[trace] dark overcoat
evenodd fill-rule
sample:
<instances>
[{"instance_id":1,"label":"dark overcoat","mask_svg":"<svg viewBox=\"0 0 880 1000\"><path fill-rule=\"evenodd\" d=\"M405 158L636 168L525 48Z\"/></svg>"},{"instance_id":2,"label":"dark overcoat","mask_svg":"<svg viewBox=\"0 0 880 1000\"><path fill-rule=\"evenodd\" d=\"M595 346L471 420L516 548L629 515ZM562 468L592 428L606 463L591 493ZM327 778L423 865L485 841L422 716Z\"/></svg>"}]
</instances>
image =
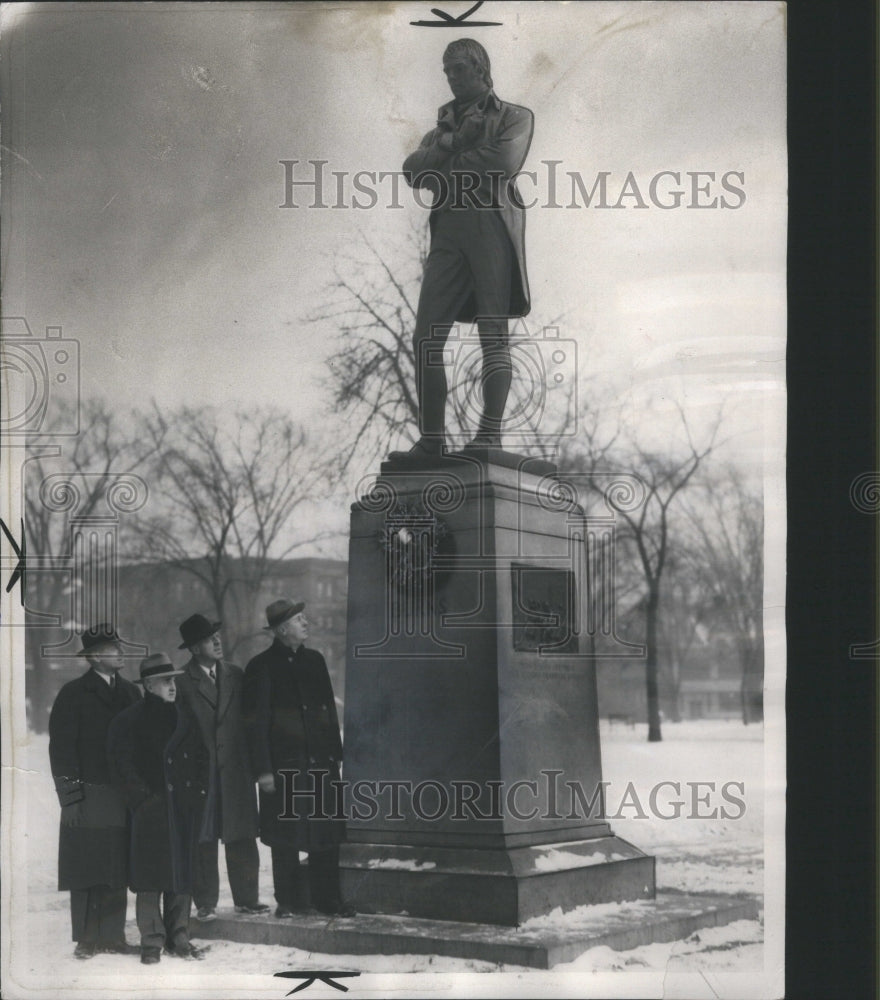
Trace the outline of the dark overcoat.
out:
<instances>
[{"instance_id":1,"label":"dark overcoat","mask_svg":"<svg viewBox=\"0 0 880 1000\"><path fill-rule=\"evenodd\" d=\"M221 838L225 843L256 838L258 831L257 801L254 776L251 769L242 713L242 693L244 674L239 666L221 661L217 666L218 686L213 684L195 660L191 659L183 669L184 673L177 678L178 698L187 705L196 719L209 753L209 800L218 806L207 817L211 839Z\"/></svg>"},{"instance_id":2,"label":"dark overcoat","mask_svg":"<svg viewBox=\"0 0 880 1000\"><path fill-rule=\"evenodd\" d=\"M58 886L60 890L81 890L100 885L122 888L127 882L127 817L124 799L112 784L106 754L107 733L113 719L141 698L136 685L118 675L113 690L92 667L88 672L62 686L52 708L49 721L49 749L51 770L61 806L58 865Z\"/></svg>"},{"instance_id":3,"label":"dark overcoat","mask_svg":"<svg viewBox=\"0 0 880 1000\"><path fill-rule=\"evenodd\" d=\"M425 135L419 148L407 157L403 165L404 176L411 186L430 190L439 195L432 208L430 223L433 234L438 212L456 200L458 190L468 190L456 178L467 172L480 178L472 196L482 205L492 206L501 216L515 252L515 264L511 277L511 296L508 317L527 316L531 305L525 258L525 206L517 187L515 177L524 164L533 135L534 115L529 109L502 101L490 90L485 98L472 105L463 112L460 123L455 122L453 100L439 108L437 126ZM472 137L463 148L454 152L443 151L434 140L442 131L455 133L463 130ZM476 297L472 294L457 317L457 322L472 322L476 317ZM432 172L446 178L441 194L438 190L438 183Z\"/></svg>"},{"instance_id":4,"label":"dark overcoat","mask_svg":"<svg viewBox=\"0 0 880 1000\"><path fill-rule=\"evenodd\" d=\"M208 754L196 721L184 704L164 701L148 691L143 700L113 719L108 736L107 755L114 782L124 794L131 814L130 868L129 887L134 891L165 891L183 894L191 894L197 843L207 835L203 825L208 786Z\"/></svg>"},{"instance_id":5,"label":"dark overcoat","mask_svg":"<svg viewBox=\"0 0 880 1000\"><path fill-rule=\"evenodd\" d=\"M254 775L275 774L274 793L259 792L261 840L268 845L287 844L303 851L319 850L336 845L345 839L345 821L337 816L342 807L342 793L330 783L339 780L342 746L337 712L329 674L323 656L316 651L301 646L295 652L276 639L270 647L250 661L245 672L245 716ZM297 773L285 780L280 773L283 768ZM310 793L298 796L286 794L286 790ZM290 818L279 818L283 812L292 814Z\"/></svg>"}]
</instances>

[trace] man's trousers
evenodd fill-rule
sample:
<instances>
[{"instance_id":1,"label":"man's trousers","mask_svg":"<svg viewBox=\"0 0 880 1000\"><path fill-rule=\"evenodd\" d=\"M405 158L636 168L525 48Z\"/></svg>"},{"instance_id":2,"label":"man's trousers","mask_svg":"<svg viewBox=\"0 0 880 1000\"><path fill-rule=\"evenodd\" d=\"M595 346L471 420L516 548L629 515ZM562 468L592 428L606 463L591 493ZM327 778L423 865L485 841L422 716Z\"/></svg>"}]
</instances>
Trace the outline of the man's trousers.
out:
<instances>
[{"instance_id":1,"label":"man's trousers","mask_svg":"<svg viewBox=\"0 0 880 1000\"><path fill-rule=\"evenodd\" d=\"M234 905L239 906L255 906L259 900L259 855L256 839L251 838L225 843L226 867ZM216 908L219 896L219 873L218 840L199 843L196 854L193 900L197 908Z\"/></svg>"},{"instance_id":2,"label":"man's trousers","mask_svg":"<svg viewBox=\"0 0 880 1000\"><path fill-rule=\"evenodd\" d=\"M189 943L188 925L191 902L191 896L156 891L154 892L138 892L136 896L136 915L138 928L140 932L142 948L152 947L161 949L166 943L171 947L177 948Z\"/></svg>"},{"instance_id":3,"label":"man's trousers","mask_svg":"<svg viewBox=\"0 0 880 1000\"><path fill-rule=\"evenodd\" d=\"M92 945L98 948L121 945L125 943L125 926L127 903L127 891L126 887L114 888L106 886L94 886L87 889L70 891L72 930L72 939L79 943Z\"/></svg>"},{"instance_id":4,"label":"man's trousers","mask_svg":"<svg viewBox=\"0 0 880 1000\"><path fill-rule=\"evenodd\" d=\"M276 904L296 911L307 908L310 899L312 905L320 910L333 910L341 900L339 876L339 847L333 847L323 850L309 852L307 869L300 864L298 849L288 845L272 846L272 864Z\"/></svg>"}]
</instances>

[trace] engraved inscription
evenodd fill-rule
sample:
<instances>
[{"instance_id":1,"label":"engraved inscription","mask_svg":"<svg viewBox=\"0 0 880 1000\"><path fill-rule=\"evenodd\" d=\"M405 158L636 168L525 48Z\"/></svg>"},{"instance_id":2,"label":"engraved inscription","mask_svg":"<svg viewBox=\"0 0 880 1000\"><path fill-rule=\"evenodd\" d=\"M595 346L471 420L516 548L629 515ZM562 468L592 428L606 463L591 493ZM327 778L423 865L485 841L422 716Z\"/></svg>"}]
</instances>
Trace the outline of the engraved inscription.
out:
<instances>
[{"instance_id":1,"label":"engraved inscription","mask_svg":"<svg viewBox=\"0 0 880 1000\"><path fill-rule=\"evenodd\" d=\"M513 643L515 651L529 651L578 652L577 636L573 631L576 586L574 573L569 570L513 564L511 568L513 604Z\"/></svg>"}]
</instances>

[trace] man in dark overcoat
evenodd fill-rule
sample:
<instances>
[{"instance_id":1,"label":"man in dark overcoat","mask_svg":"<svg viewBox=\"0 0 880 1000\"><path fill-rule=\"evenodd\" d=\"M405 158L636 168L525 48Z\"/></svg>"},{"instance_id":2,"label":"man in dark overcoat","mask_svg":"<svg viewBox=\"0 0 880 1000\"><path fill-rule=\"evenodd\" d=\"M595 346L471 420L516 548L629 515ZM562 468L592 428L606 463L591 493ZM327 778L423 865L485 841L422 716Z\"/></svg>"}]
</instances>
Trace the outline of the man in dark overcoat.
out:
<instances>
[{"instance_id":1,"label":"man in dark overcoat","mask_svg":"<svg viewBox=\"0 0 880 1000\"><path fill-rule=\"evenodd\" d=\"M215 810L209 819L212 838L200 843L197 857L193 898L198 918L203 921L214 919L219 895L218 838L224 841L227 872L236 912L247 914L265 912L270 908L259 901L259 855L257 846L258 822L255 777L251 771L242 713L242 690L244 675L241 668L222 659L221 622L212 622L200 614L193 614L180 625L181 649L188 649L192 655L177 682L178 695L196 718L210 755L210 784Z\"/></svg>"},{"instance_id":2,"label":"man in dark overcoat","mask_svg":"<svg viewBox=\"0 0 880 1000\"><path fill-rule=\"evenodd\" d=\"M339 786L342 745L334 696L326 664L321 654L303 645L309 631L303 603L281 598L266 607L267 631L274 635L272 646L249 661L245 674L245 715L254 772L258 776L261 840L271 847L275 896L277 902L276 917L288 917L306 908L306 883L313 906L325 915L352 916L355 911L342 899L339 880L339 845L346 837ZM308 852L307 884L299 863L299 851Z\"/></svg>"},{"instance_id":3,"label":"man in dark overcoat","mask_svg":"<svg viewBox=\"0 0 880 1000\"><path fill-rule=\"evenodd\" d=\"M477 433L467 448L501 447L502 421L512 377L508 318L526 316L531 309L525 258L525 207L514 180L524 163L532 137L534 118L530 109L499 100L493 89L489 56L478 42L465 38L451 42L443 56L443 70L455 99L439 108L437 124L403 163L403 175L412 188L430 190L435 197L430 216L431 246L425 265L415 324L414 347L421 437L409 452L393 452L390 458L397 463L422 463L443 454L447 386L444 366L445 350L452 324L477 322L482 357L482 408Z\"/></svg>"},{"instance_id":4,"label":"man in dark overcoat","mask_svg":"<svg viewBox=\"0 0 880 1000\"><path fill-rule=\"evenodd\" d=\"M119 674L124 664L119 638L111 625L102 623L82 633L82 654L90 664L86 673L62 686L52 708L49 721L49 744L50 764L61 808L59 847L59 890L69 890L75 957L86 960L100 950L124 952L127 897L127 817L124 799L112 785L106 754L107 733L112 720L141 697L138 688Z\"/></svg>"},{"instance_id":5,"label":"man in dark overcoat","mask_svg":"<svg viewBox=\"0 0 880 1000\"><path fill-rule=\"evenodd\" d=\"M185 705L176 703L176 678L182 674L164 653L156 653L142 660L139 679L146 691L143 699L116 717L110 726L106 753L115 784L124 792L131 814L129 887L137 894L136 913L141 939L141 961L145 964L158 963L163 945L166 953L186 959L201 958L203 953L189 942L188 926L197 844L207 833L204 826L207 799L209 755L196 721Z\"/></svg>"}]
</instances>

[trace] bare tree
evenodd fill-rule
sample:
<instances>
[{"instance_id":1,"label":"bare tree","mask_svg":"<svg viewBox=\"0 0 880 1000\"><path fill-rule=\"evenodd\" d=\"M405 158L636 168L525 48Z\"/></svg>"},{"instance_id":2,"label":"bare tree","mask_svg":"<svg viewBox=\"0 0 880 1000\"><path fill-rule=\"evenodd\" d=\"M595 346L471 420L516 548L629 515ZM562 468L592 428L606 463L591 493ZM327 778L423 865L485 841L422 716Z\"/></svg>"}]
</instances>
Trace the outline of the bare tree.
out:
<instances>
[{"instance_id":1,"label":"bare tree","mask_svg":"<svg viewBox=\"0 0 880 1000\"><path fill-rule=\"evenodd\" d=\"M633 509L625 506L618 508L622 524L621 541L631 546L636 564L640 569L643 588L642 606L644 610L646 661L646 693L648 720L648 742L662 740L658 680L658 620L664 575L668 568L674 529L673 515L683 493L692 486L697 472L714 449L721 418L721 409L702 444L695 443L684 411L678 407L685 440L684 447L677 453L649 449L640 444L632 431L621 441L616 437L600 442L599 437L587 438L581 444L581 468L594 472L624 473L639 479L644 492L642 502ZM597 492L602 492L602 480L596 477L593 488ZM569 459L576 460L577 443Z\"/></svg>"},{"instance_id":2,"label":"bare tree","mask_svg":"<svg viewBox=\"0 0 880 1000\"><path fill-rule=\"evenodd\" d=\"M763 662L763 501L759 493L749 489L741 472L730 465L720 476L703 477L694 502L687 502L690 529L694 537L692 571L716 594L716 610L731 632L740 665L742 718L745 724L762 718Z\"/></svg>"},{"instance_id":3,"label":"bare tree","mask_svg":"<svg viewBox=\"0 0 880 1000\"><path fill-rule=\"evenodd\" d=\"M327 361L330 371L328 382L334 405L348 430L339 441L339 467L346 468L356 452L369 461L387 453L401 438L413 443L417 436L418 408L412 341L421 276L428 250L427 227L411 228L402 246L379 249L364 232L354 252L335 257L327 304L307 316L307 321L336 330L336 348Z\"/></svg>"},{"instance_id":4,"label":"bare tree","mask_svg":"<svg viewBox=\"0 0 880 1000\"><path fill-rule=\"evenodd\" d=\"M659 641L663 655L660 659L659 672L667 693L666 701L672 722L681 721L681 686L683 669L687 666L701 633L714 618L717 605L717 598L710 582L703 573L694 573L695 553L689 550L680 531L676 539L675 550L667 561L667 580L663 590L658 619Z\"/></svg>"},{"instance_id":5,"label":"bare tree","mask_svg":"<svg viewBox=\"0 0 880 1000\"><path fill-rule=\"evenodd\" d=\"M63 477L76 490L76 517L86 518L100 508L111 480L119 475L142 472L164 442L161 433L148 440L136 431L134 414L130 421L111 411L102 398L91 398L81 402L79 410L80 431L77 435L57 439L63 442L60 449L33 448L25 466L23 507L28 554L26 625L26 660L31 669L28 686L32 726L39 732L46 727L48 703L53 693L49 689L50 658L43 657L41 650L51 633L51 622L60 618L63 628L79 631L97 623L71 620L71 591L83 582L71 579L69 570L71 557L68 514L47 503L41 486L52 475ZM56 409L55 422L44 430L50 435L55 426L64 430L72 423L75 415L67 406Z\"/></svg>"},{"instance_id":6,"label":"bare tree","mask_svg":"<svg viewBox=\"0 0 880 1000\"><path fill-rule=\"evenodd\" d=\"M151 513L139 521L140 559L161 562L195 576L206 587L220 621L229 621L228 608L245 601L244 616L252 618L252 605L275 564L300 546L317 540L290 530L295 511L328 489L328 472L318 450L311 447L305 431L293 423L287 415L273 408L222 414L211 408L183 408L167 416L156 407L143 424L146 437L157 444L157 454L151 476ZM232 651L244 637L228 635Z\"/></svg>"},{"instance_id":7,"label":"bare tree","mask_svg":"<svg viewBox=\"0 0 880 1000\"><path fill-rule=\"evenodd\" d=\"M327 304L307 315L306 321L333 330L337 345L327 362L330 371L327 382L336 412L345 419L337 447L339 467L345 470L356 453L367 464L383 457L394 447L413 443L418 436L418 404L412 343L422 274L429 249L427 224L414 224L400 244L379 247L367 233L361 233L359 243L352 252L334 256ZM539 359L537 365L518 365L514 349L512 385L507 411L524 414L517 436L528 444L528 452L550 457L571 419L574 380L569 377L561 390L554 384L534 386L535 371L545 371ZM447 368L449 387L446 421L449 439L468 437L467 419L473 416L475 393L480 391L479 340L464 332L446 342L449 356L454 359ZM535 336L534 352L552 354L552 344L545 345ZM561 316L542 325L530 320L531 329L554 329ZM535 392L541 392L541 406L533 406Z\"/></svg>"}]
</instances>

